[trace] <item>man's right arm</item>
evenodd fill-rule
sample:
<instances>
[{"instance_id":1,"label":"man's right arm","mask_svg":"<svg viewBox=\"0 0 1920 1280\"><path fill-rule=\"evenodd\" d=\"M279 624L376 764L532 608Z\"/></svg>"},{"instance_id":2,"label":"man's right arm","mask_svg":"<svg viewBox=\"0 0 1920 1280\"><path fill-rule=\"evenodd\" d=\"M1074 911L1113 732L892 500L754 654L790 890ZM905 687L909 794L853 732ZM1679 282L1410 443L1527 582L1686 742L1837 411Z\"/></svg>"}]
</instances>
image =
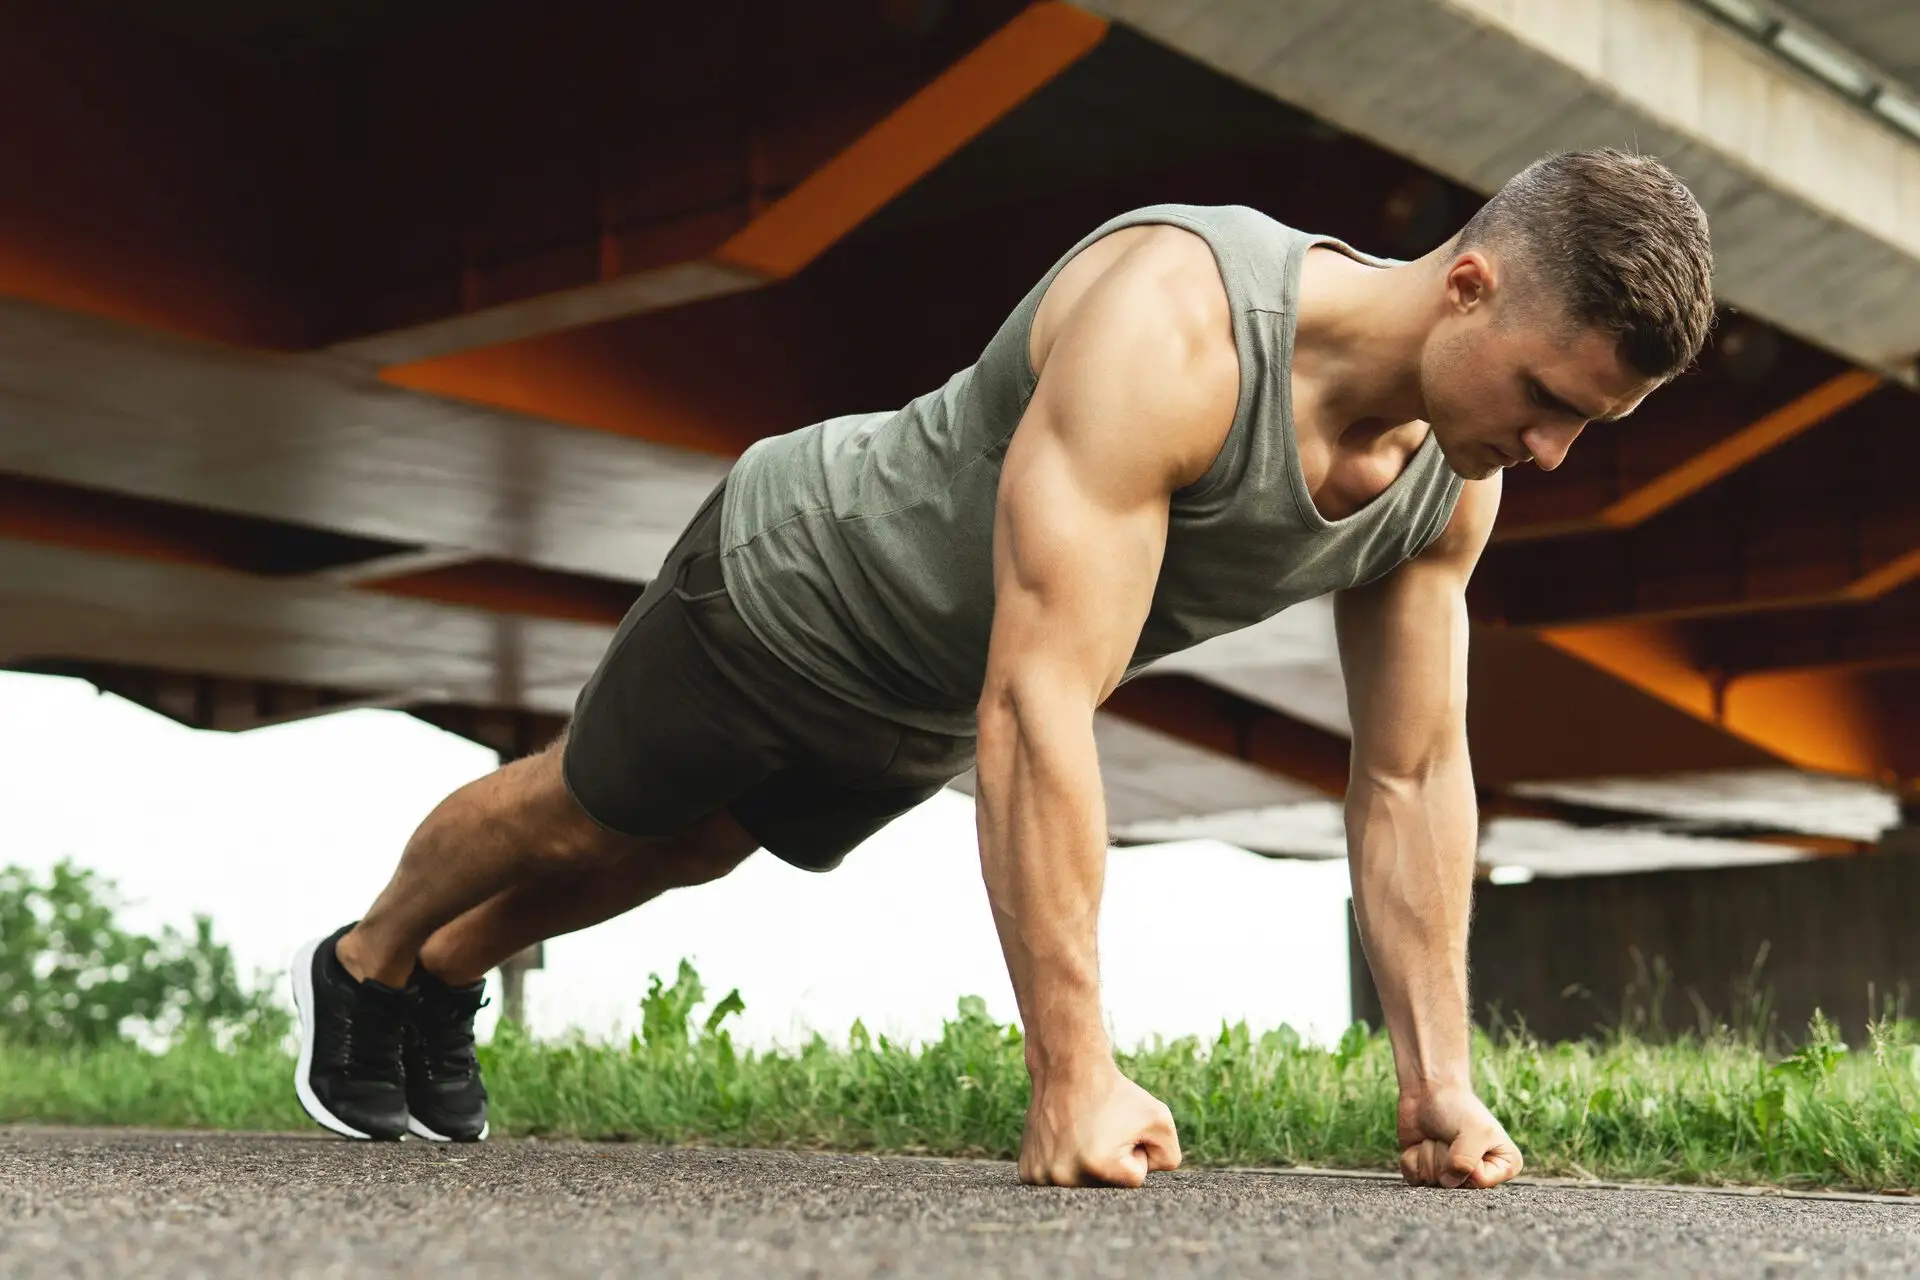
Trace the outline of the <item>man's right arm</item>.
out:
<instances>
[{"instance_id":1,"label":"man's right arm","mask_svg":"<svg viewBox=\"0 0 1920 1280\"><path fill-rule=\"evenodd\" d=\"M994 533L995 613L979 713L977 812L983 872L1024 1025L1033 1092L1019 1170L1028 1182L1139 1184L1148 1169L1176 1167L1179 1147L1167 1109L1118 1073L1103 1027L1095 943L1108 837L1092 716L1124 675L1150 607L1164 549L1170 493L1206 471L1227 432L1237 399L1238 374L1223 291L1192 243L1162 236L1120 256L1035 338L1041 380L1003 461Z\"/></svg>"}]
</instances>

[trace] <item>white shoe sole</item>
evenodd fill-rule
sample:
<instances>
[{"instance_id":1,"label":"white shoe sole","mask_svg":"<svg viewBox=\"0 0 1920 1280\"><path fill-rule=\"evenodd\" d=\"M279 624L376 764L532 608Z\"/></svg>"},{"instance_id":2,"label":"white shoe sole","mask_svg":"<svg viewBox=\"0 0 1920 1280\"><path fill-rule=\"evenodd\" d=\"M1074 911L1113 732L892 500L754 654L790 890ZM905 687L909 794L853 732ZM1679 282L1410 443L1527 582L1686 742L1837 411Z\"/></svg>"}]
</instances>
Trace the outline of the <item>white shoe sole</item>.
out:
<instances>
[{"instance_id":1,"label":"white shoe sole","mask_svg":"<svg viewBox=\"0 0 1920 1280\"><path fill-rule=\"evenodd\" d=\"M410 1115L408 1123L409 1132L417 1137L436 1142L452 1142L451 1138L434 1131L418 1119ZM477 1140L485 1140L489 1133L490 1121L484 1123Z\"/></svg>"},{"instance_id":2,"label":"white shoe sole","mask_svg":"<svg viewBox=\"0 0 1920 1280\"><path fill-rule=\"evenodd\" d=\"M303 945L297 952L289 978L294 1003L298 1014L300 1046L295 1079L296 1092L302 1107L311 1118L325 1128L349 1138L372 1141L372 1136L352 1126L329 1111L312 1090L310 1079L314 1040L315 1003L312 983L314 955L324 938L316 938Z\"/></svg>"}]
</instances>

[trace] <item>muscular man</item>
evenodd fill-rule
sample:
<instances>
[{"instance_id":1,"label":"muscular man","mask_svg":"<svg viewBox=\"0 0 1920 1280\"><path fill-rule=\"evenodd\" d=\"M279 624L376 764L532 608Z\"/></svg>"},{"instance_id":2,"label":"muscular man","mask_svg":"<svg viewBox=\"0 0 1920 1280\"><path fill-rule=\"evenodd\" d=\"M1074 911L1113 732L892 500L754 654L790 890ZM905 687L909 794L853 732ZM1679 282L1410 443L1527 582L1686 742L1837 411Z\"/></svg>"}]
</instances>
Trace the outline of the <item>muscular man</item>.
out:
<instances>
[{"instance_id":1,"label":"muscular man","mask_svg":"<svg viewBox=\"0 0 1920 1280\"><path fill-rule=\"evenodd\" d=\"M1465 734L1467 581L1494 522L1504 467L1555 468L1590 421L1621 418L1695 357L1712 321L1709 230L1692 194L1660 163L1611 150L1550 156L1513 178L1451 241L1414 262L1385 262L1239 207L1154 206L1116 217L1073 246L1020 303L974 365L898 411L834 419L754 444L699 512L614 637L561 743L458 790L428 816L365 918L303 948L293 973L303 1032L297 1091L316 1121L354 1137L484 1137L486 1101L471 1046L482 975L529 943L606 920L669 889L721 877L756 849L819 871L976 762L981 865L1024 1025L1032 1091L1018 1168L1029 1183L1134 1185L1181 1159L1169 1110L1118 1072L1102 1020L1094 939L1108 841L1092 720L1115 686L1158 657L1333 592L1355 748L1346 807L1355 909L1395 1050L1403 1173L1414 1183L1491 1186L1516 1174L1522 1158L1470 1083L1466 946L1477 817Z\"/></svg>"}]
</instances>

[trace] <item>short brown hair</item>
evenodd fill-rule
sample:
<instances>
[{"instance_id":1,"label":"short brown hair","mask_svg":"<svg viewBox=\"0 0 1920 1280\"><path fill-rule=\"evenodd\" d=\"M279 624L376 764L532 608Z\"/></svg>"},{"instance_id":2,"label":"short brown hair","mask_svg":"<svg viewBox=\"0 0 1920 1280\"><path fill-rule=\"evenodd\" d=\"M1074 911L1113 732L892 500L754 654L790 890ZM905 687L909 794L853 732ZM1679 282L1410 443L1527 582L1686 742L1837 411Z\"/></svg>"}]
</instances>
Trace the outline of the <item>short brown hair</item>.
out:
<instances>
[{"instance_id":1,"label":"short brown hair","mask_svg":"<svg viewBox=\"0 0 1920 1280\"><path fill-rule=\"evenodd\" d=\"M1521 275L1556 293L1573 321L1613 334L1623 360L1644 376L1665 379L1679 373L1697 356L1713 323L1712 254L1707 218L1694 196L1675 174L1657 160L1610 148L1548 155L1513 177L1469 220L1458 239L1458 249L1493 246L1517 257Z\"/></svg>"}]
</instances>

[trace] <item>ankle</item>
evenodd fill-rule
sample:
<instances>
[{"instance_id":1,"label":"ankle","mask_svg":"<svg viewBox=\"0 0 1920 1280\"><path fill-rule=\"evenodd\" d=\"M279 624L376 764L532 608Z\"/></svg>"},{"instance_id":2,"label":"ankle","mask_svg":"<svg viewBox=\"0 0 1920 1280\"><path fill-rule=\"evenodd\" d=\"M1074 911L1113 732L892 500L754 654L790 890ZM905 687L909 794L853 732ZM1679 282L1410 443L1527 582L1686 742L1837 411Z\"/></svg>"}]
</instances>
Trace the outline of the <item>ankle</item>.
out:
<instances>
[{"instance_id":1,"label":"ankle","mask_svg":"<svg viewBox=\"0 0 1920 1280\"><path fill-rule=\"evenodd\" d=\"M474 966L453 954L433 951L431 944L422 948L411 977L424 976L449 988L468 987L484 978L491 965L482 967L475 971Z\"/></svg>"},{"instance_id":2,"label":"ankle","mask_svg":"<svg viewBox=\"0 0 1920 1280\"><path fill-rule=\"evenodd\" d=\"M370 978L387 986L399 989L409 984L414 963L414 959L381 952L379 948L370 945L360 926L356 925L335 943L335 955L342 968L356 981L363 982Z\"/></svg>"}]
</instances>

